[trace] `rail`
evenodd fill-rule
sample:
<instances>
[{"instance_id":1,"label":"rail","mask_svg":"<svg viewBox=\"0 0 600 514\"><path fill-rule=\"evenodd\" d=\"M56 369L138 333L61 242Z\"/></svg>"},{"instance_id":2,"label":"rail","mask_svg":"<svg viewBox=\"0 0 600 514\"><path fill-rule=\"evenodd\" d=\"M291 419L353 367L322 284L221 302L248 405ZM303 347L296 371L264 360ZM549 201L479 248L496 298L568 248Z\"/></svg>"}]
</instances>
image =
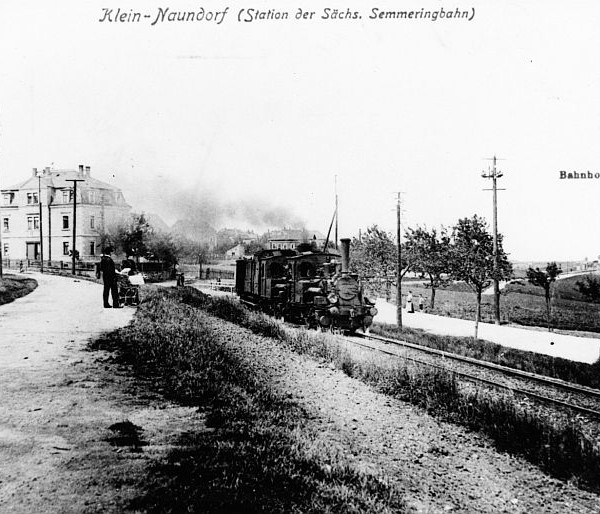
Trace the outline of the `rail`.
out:
<instances>
[{"instance_id":1,"label":"rail","mask_svg":"<svg viewBox=\"0 0 600 514\"><path fill-rule=\"evenodd\" d=\"M535 374L455 354L399 340L366 334L356 334L359 338L376 340L413 349L445 358L462 362L510 375L553 386L571 392L575 392L596 398L600 398L600 391L595 389L570 383L562 380ZM486 384L498 388L508 390L515 394L532 398L551 404L567 408L580 413L600 419L600 412L586 407L518 388L502 384L443 366L410 357L406 357L384 349L360 343L355 338L348 340L357 345L375 351L398 358L405 358L420 364L451 372L456 375L473 382Z\"/></svg>"}]
</instances>

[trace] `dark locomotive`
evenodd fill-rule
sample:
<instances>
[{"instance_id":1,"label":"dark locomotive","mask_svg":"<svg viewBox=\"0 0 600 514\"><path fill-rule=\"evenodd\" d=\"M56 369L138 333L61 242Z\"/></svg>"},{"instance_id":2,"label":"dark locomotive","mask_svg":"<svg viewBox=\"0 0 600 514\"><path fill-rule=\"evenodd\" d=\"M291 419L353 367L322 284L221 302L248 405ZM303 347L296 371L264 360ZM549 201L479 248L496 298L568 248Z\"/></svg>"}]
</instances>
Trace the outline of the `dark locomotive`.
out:
<instances>
[{"instance_id":1,"label":"dark locomotive","mask_svg":"<svg viewBox=\"0 0 600 514\"><path fill-rule=\"evenodd\" d=\"M363 295L363 289L357 275L349 272L349 239L342 239L341 263L339 254L324 251L264 250L249 258L237 260L236 265L236 291L243 302L287 321L304 324L310 328L333 329L351 333L359 329L365 330L370 326L377 311L372 300Z\"/></svg>"}]
</instances>

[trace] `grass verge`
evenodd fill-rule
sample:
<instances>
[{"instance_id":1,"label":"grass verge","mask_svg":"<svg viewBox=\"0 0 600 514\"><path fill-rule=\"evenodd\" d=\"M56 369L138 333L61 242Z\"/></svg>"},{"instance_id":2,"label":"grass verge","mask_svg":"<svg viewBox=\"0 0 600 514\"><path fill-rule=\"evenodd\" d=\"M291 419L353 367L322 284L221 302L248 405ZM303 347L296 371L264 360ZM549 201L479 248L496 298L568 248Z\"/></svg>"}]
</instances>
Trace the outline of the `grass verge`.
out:
<instances>
[{"instance_id":1,"label":"grass verge","mask_svg":"<svg viewBox=\"0 0 600 514\"><path fill-rule=\"evenodd\" d=\"M492 342L465 337L443 336L429 333L422 330L405 327L400 329L396 326L376 322L371 329L372 333L387 337L400 339L428 347L494 363L516 369L556 378L586 386L600 389L600 359L593 364L589 364L506 347Z\"/></svg>"},{"instance_id":2,"label":"grass verge","mask_svg":"<svg viewBox=\"0 0 600 514\"><path fill-rule=\"evenodd\" d=\"M590 490L600 491L600 447L587 437L576 419L549 415L547 411L538 410L520 401L512 395L483 387L477 389L461 387L452 373L399 362L391 366L380 366L354 359L325 334L303 330L287 328L275 320L259 313L251 312L235 301L227 298L208 298L188 287L175 293L182 302L203 309L212 314L237 323L259 334L272 337L299 353L306 353L321 358L329 358L348 375L363 380L385 393L420 406L438 418L460 424L489 435L500 449L522 455L555 477L565 480L571 480Z\"/></svg>"},{"instance_id":3,"label":"grass verge","mask_svg":"<svg viewBox=\"0 0 600 514\"><path fill-rule=\"evenodd\" d=\"M38 285L37 281L31 278L9 275L4 275L0 280L0 305L9 303L32 292Z\"/></svg>"},{"instance_id":4,"label":"grass verge","mask_svg":"<svg viewBox=\"0 0 600 514\"><path fill-rule=\"evenodd\" d=\"M215 329L214 320L204 312L182 303L178 293L172 290L162 290L151 294L138 311L132 324L93 343L92 347L113 350L140 375L152 378L166 395L182 403L199 407L206 417L206 428L180 437L165 463L155 466L145 484L147 492L134 501L130 508L148 512L254 512L277 513L300 512L318 513L325 512L404 512L405 508L400 493L383 478L354 468L353 464L321 442L310 420L311 414L274 387L269 368L248 358L243 333L237 327L227 331ZM204 301L202 294L186 292L188 303ZM237 310L231 308L226 312L235 319Z\"/></svg>"}]
</instances>

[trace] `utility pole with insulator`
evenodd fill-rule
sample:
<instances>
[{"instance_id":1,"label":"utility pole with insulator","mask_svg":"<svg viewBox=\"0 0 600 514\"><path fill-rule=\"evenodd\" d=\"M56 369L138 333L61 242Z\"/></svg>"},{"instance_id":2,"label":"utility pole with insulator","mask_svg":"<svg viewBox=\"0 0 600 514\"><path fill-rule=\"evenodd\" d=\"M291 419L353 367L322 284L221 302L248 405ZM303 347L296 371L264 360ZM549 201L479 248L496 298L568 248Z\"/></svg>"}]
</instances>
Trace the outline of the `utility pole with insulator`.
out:
<instances>
[{"instance_id":1,"label":"utility pole with insulator","mask_svg":"<svg viewBox=\"0 0 600 514\"><path fill-rule=\"evenodd\" d=\"M68 181L73 182L73 229L72 236L73 240L72 247L72 274L76 276L76 221L77 189L77 182L82 182L86 179L65 179Z\"/></svg>"},{"instance_id":2,"label":"utility pole with insulator","mask_svg":"<svg viewBox=\"0 0 600 514\"><path fill-rule=\"evenodd\" d=\"M497 179L503 176L503 173L496 168L497 159L495 155L492 159L493 163L492 168L482 172L482 178L492 178L493 206L493 245L494 293L494 313L495 323L499 325L501 323L500 316L500 293L498 275L498 239L497 216Z\"/></svg>"}]
</instances>

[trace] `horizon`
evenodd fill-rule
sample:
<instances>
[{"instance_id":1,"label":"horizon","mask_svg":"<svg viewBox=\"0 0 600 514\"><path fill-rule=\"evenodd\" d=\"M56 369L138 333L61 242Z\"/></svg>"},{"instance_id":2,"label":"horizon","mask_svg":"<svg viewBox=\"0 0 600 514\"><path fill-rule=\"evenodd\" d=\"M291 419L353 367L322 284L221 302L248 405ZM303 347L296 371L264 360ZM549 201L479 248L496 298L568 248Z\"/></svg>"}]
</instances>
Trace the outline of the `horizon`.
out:
<instances>
[{"instance_id":1,"label":"horizon","mask_svg":"<svg viewBox=\"0 0 600 514\"><path fill-rule=\"evenodd\" d=\"M565 10L562 4L537 0L524 5L473 0L473 21L451 20L426 21L372 20L359 1L351 0L349 6L365 12L362 20L238 22L229 13L221 24L103 23L101 6L70 0L48 3L36 0L26 5L12 1L4 8L0 26L0 99L0 188L28 177L31 167L75 168L80 162L92 167L92 176L120 187L129 203L139 211L155 212L167 221L186 215L221 223L245 221L255 227L304 224L325 234L339 197L339 235L351 235L374 224L396 234L396 191L402 191L403 227L451 225L476 213L492 225L491 181L481 177L493 156L499 157L498 230L504 235L504 250L518 260L579 260L600 254L600 241L592 227L600 212L596 191L600 184L600 155L595 149L600 136L600 105L597 101L600 72L588 50L600 44L600 7L587 0ZM155 12L159 0L132 1L131 9ZM285 0L277 8L292 10L297 6ZM270 7L269 0L257 0L256 8ZM576 21L578 31L561 30ZM567 177L585 173L585 180ZM382 9L396 4L383 0Z\"/></svg>"}]
</instances>

